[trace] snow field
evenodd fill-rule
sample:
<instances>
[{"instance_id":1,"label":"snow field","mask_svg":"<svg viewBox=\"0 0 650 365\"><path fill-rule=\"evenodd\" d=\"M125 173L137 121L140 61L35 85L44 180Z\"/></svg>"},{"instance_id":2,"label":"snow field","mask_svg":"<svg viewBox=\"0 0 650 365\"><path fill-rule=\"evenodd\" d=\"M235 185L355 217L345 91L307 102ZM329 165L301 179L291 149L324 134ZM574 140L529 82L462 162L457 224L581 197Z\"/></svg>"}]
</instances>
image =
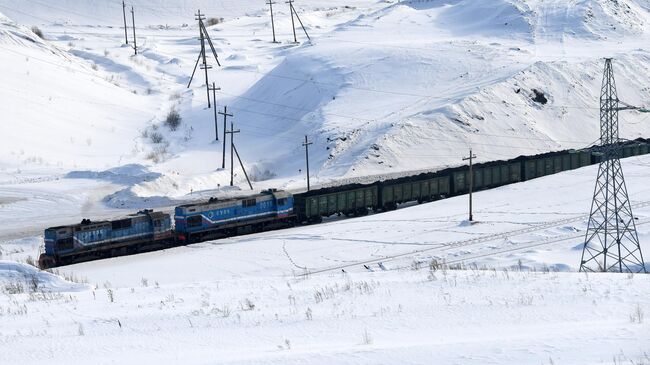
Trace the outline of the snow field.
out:
<instances>
[{"instance_id":1,"label":"snow field","mask_svg":"<svg viewBox=\"0 0 650 365\"><path fill-rule=\"evenodd\" d=\"M506 363L536 364L543 363L602 364L611 363L611 359L647 361L648 323L635 320L638 313L647 313L650 303L645 296L650 284L643 275L593 275L547 272L527 272L487 270L422 270L345 274L340 272L303 278L290 277L271 277L209 278L179 285L157 283L145 276L133 287L113 287L111 282L92 284L93 288L82 292L43 294L26 293L0 296L0 347L11 348L2 358L9 363L115 363L134 364L152 360L168 363L218 364L278 363L344 364L349 363L461 363L465 364Z\"/></svg>"},{"instance_id":2,"label":"snow field","mask_svg":"<svg viewBox=\"0 0 650 365\"><path fill-rule=\"evenodd\" d=\"M213 109L205 109L205 88L199 71L190 90L185 88L199 49L193 15L199 7L209 17L224 17L224 22L208 28L224 65L209 72L219 87L218 105L234 113L238 147L257 190L271 187L299 190L305 186L302 141L306 133L314 143L310 150L313 186L388 177L458 164L469 147L484 161L587 146L598 138L598 100L603 57L613 57L620 99L639 106L648 101L648 4L647 0L589 1L529 0L453 1L300 1L295 5L314 40L292 45L289 14L283 3L275 8L279 44L272 44L268 12L261 1L135 0L139 55L123 44L120 1L81 0L0 2L0 63L3 67L0 160L0 309L0 364L134 363L233 364L279 363L340 364L650 364L648 275L577 274L596 166L474 194L476 225L466 222L466 196L353 219L330 218L323 224L226 239L133 256L90 262L42 273L27 264L37 259L45 226L116 217L147 207L167 209L188 200L242 193L243 174L237 167L235 187L227 187L230 171L221 169L221 145L214 141ZM624 159L623 164L643 251L650 255L650 192L647 188L649 156ZM647 115L621 112L621 135L626 138L648 137ZM180 112L183 122L175 132L163 124L171 108ZM47 39L39 40L29 28L38 25Z\"/></svg>"}]
</instances>

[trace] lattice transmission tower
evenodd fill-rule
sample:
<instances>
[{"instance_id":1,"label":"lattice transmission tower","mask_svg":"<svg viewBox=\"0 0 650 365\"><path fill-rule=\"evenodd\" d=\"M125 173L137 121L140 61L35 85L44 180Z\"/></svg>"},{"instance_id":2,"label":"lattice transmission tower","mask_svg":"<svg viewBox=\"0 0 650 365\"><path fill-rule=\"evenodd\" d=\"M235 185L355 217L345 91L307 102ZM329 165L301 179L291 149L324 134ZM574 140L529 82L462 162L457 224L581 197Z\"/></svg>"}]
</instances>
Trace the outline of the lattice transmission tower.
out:
<instances>
[{"instance_id":1,"label":"lattice transmission tower","mask_svg":"<svg viewBox=\"0 0 650 365\"><path fill-rule=\"evenodd\" d=\"M581 262L580 271L623 272L646 272L624 177L620 161L619 133L618 122L618 112L622 110L646 110L623 103L618 99L612 66L611 57L605 60L605 66L600 98L600 149L602 157L599 167L584 244Z\"/></svg>"}]
</instances>

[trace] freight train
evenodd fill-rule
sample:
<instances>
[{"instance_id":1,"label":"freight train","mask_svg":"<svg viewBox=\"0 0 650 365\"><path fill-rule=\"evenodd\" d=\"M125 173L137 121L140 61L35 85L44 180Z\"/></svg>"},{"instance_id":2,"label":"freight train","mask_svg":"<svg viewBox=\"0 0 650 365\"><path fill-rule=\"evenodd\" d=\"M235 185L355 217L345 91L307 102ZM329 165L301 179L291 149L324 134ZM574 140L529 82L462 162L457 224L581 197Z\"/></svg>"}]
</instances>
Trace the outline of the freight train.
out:
<instances>
[{"instance_id":1,"label":"freight train","mask_svg":"<svg viewBox=\"0 0 650 365\"><path fill-rule=\"evenodd\" d=\"M469 191L469 168L464 166L434 172L375 182L370 184L351 184L315 190L296 194L272 189L253 195L224 199L212 198L204 202L177 206L174 212L174 228L169 213L144 210L115 221L92 221L85 219L79 224L49 228L44 231L44 252L39 259L39 266L43 269L79 262L137 253L244 234L289 227L299 224L311 224L321 222L323 218L334 215L359 216L372 211L378 212L396 209L399 204L416 201L420 203L465 194ZM473 190L478 191L523 181L599 163L602 157L598 146L581 150L568 150L532 156L522 156L506 161L497 161L473 165ZM638 139L620 144L620 158L650 153L650 140Z\"/></svg>"}]
</instances>

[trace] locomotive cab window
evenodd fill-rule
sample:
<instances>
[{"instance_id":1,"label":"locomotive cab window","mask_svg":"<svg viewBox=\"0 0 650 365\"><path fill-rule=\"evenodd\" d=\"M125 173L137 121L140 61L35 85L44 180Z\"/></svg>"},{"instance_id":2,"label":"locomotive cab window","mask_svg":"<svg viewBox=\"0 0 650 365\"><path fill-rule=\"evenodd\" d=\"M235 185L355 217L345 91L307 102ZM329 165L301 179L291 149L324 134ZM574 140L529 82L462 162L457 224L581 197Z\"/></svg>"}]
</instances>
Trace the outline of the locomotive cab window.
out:
<instances>
[{"instance_id":1,"label":"locomotive cab window","mask_svg":"<svg viewBox=\"0 0 650 365\"><path fill-rule=\"evenodd\" d=\"M277 205L282 206L282 205L286 205L287 203L287 198L281 198L277 200Z\"/></svg>"},{"instance_id":2,"label":"locomotive cab window","mask_svg":"<svg viewBox=\"0 0 650 365\"><path fill-rule=\"evenodd\" d=\"M120 220L111 222L112 228L114 230L130 228L132 227L132 223L131 219L122 219L124 220Z\"/></svg>"},{"instance_id":3,"label":"locomotive cab window","mask_svg":"<svg viewBox=\"0 0 650 365\"><path fill-rule=\"evenodd\" d=\"M251 207L256 205L256 199L246 199L242 201L242 206L245 207Z\"/></svg>"},{"instance_id":4,"label":"locomotive cab window","mask_svg":"<svg viewBox=\"0 0 650 365\"><path fill-rule=\"evenodd\" d=\"M73 238L71 237L69 238L63 239L58 241L57 244L59 250L64 250L71 249L74 247L73 242Z\"/></svg>"},{"instance_id":5,"label":"locomotive cab window","mask_svg":"<svg viewBox=\"0 0 650 365\"><path fill-rule=\"evenodd\" d=\"M202 225L202 216L198 215L196 215L187 218L187 226L190 227L198 227Z\"/></svg>"}]
</instances>

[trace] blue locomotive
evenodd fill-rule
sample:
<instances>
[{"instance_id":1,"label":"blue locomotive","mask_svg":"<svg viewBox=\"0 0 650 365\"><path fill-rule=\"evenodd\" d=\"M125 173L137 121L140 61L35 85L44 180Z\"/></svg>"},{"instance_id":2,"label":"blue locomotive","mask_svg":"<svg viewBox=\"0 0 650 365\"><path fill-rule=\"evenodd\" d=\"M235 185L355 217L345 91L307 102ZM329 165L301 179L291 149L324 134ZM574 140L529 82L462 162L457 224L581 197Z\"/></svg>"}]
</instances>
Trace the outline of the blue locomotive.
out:
<instances>
[{"instance_id":1,"label":"blue locomotive","mask_svg":"<svg viewBox=\"0 0 650 365\"><path fill-rule=\"evenodd\" d=\"M183 205L175 208L175 228L178 240L183 243L230 236L283 227L294 223L293 206L293 195L287 192L271 189L255 195L221 200L213 198L203 203Z\"/></svg>"},{"instance_id":2,"label":"blue locomotive","mask_svg":"<svg viewBox=\"0 0 650 365\"><path fill-rule=\"evenodd\" d=\"M79 224L68 226L51 227L45 230L44 235L45 252L39 257L39 264L40 268L46 268L95 259L135 253L161 248L173 242L173 233L169 214L148 210L144 210L134 214L130 215L123 219L108 221L92 221L85 219Z\"/></svg>"},{"instance_id":3,"label":"blue locomotive","mask_svg":"<svg viewBox=\"0 0 650 365\"><path fill-rule=\"evenodd\" d=\"M291 226L296 222L293 212L294 200L291 193L271 189L256 195L226 199L212 198L207 202L184 205L175 208L175 232L172 228L170 214L145 210L118 220L96 222L84 219L80 224L48 228L44 232L45 252L39 257L39 265L42 269L79 262L136 253L199 241Z\"/></svg>"}]
</instances>

